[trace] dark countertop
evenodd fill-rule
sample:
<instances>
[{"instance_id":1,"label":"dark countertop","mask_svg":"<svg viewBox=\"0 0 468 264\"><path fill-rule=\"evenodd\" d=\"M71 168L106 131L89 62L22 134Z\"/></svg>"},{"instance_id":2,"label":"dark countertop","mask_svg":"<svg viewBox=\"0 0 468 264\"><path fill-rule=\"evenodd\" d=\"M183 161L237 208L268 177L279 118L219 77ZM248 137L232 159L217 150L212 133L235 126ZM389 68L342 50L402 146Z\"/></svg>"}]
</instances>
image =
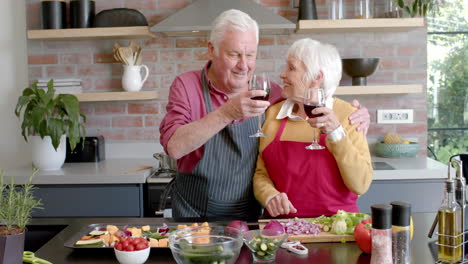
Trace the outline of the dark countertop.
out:
<instances>
[{"instance_id":1,"label":"dark countertop","mask_svg":"<svg viewBox=\"0 0 468 264\"><path fill-rule=\"evenodd\" d=\"M199 219L195 221L176 221L175 219L153 218L71 218L67 219L43 218L36 218L31 220L31 225L69 225L36 252L36 256L43 258L55 264L67 264L82 263L97 264L118 263L115 257L112 249L72 249L64 247L64 243L74 234L79 231L82 227L95 223L121 223L139 225L148 224L155 225L159 225L163 223L186 222L184 223L201 222ZM370 255L361 254L361 252L354 242L346 243L319 243L305 244L309 249L309 255L303 257L290 253L283 249L278 250L276 263L298 263L343 264L370 263ZM435 263L429 247L429 242L436 239L428 239L427 234L434 218L435 214L431 213L418 213L413 215L415 229L411 247L413 264L424 264ZM169 248L152 248L150 256L146 263L176 263ZM244 246L237 263L251 263L251 259L250 252ZM221 223L227 221L209 221Z\"/></svg>"}]
</instances>

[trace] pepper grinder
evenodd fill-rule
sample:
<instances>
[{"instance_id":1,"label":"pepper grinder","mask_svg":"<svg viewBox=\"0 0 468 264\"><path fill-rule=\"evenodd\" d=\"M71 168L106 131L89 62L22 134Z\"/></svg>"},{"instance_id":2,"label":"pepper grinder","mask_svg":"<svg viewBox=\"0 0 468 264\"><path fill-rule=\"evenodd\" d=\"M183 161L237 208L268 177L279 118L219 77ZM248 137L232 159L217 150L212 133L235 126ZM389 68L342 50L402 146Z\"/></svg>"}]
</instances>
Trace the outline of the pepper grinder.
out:
<instances>
[{"instance_id":1,"label":"pepper grinder","mask_svg":"<svg viewBox=\"0 0 468 264\"><path fill-rule=\"evenodd\" d=\"M411 260L410 239L410 234L411 204L401 201L394 201L390 203L392 206L392 248L393 264L410 264Z\"/></svg>"}]
</instances>

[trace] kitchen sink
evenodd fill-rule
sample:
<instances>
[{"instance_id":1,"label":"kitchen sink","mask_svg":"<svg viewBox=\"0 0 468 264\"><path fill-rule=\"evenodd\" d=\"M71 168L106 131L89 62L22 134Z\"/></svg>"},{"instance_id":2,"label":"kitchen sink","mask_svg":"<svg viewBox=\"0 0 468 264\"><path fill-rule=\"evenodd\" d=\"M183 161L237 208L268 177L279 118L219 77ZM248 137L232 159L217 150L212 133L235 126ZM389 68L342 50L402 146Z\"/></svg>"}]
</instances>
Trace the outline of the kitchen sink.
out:
<instances>
[{"instance_id":1,"label":"kitchen sink","mask_svg":"<svg viewBox=\"0 0 468 264\"><path fill-rule=\"evenodd\" d=\"M395 170L395 168L388 164L389 163L383 162L372 162L372 166L374 170Z\"/></svg>"},{"instance_id":2,"label":"kitchen sink","mask_svg":"<svg viewBox=\"0 0 468 264\"><path fill-rule=\"evenodd\" d=\"M41 248L45 244L65 228L68 226L66 225L27 225L27 230L25 238L25 251L30 251L34 252Z\"/></svg>"}]
</instances>

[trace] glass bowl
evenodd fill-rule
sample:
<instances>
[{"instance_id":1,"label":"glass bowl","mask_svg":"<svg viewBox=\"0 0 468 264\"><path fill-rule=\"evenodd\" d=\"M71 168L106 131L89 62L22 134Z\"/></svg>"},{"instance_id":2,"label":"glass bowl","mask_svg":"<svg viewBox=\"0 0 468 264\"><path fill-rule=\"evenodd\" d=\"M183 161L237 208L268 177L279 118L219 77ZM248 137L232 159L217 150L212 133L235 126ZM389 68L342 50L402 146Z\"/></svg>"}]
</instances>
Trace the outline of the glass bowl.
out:
<instances>
[{"instance_id":1,"label":"glass bowl","mask_svg":"<svg viewBox=\"0 0 468 264\"><path fill-rule=\"evenodd\" d=\"M169 238L169 245L177 264L200 263L218 263L233 264L237 259L243 244L242 237L242 233L240 230L229 227L217 226L219 227L189 227L172 232Z\"/></svg>"},{"instance_id":2,"label":"glass bowl","mask_svg":"<svg viewBox=\"0 0 468 264\"><path fill-rule=\"evenodd\" d=\"M251 252L255 263L267 263L275 261L276 253L277 250L283 242L284 242L288 235L284 232L281 233L275 230L254 230L248 231L243 233L243 238L244 242Z\"/></svg>"}]
</instances>

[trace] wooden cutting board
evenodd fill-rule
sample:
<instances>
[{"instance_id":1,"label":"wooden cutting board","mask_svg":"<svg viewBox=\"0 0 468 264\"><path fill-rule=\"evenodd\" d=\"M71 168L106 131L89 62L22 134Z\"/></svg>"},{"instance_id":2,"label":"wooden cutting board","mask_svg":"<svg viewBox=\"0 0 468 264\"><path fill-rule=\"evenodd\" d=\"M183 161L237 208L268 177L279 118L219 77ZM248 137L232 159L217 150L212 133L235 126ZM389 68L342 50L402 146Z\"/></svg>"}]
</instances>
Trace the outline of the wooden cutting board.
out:
<instances>
[{"instance_id":1,"label":"wooden cutting board","mask_svg":"<svg viewBox=\"0 0 468 264\"><path fill-rule=\"evenodd\" d=\"M339 235L333 234L329 232L321 232L321 233L314 235L308 235L304 234L298 235L289 235L287 240L290 241L299 241L302 243L311 243L330 242L355 241L355 239L353 235L343 234L345 235ZM270 221L273 219L271 219L260 219L258 220L259 224L259 229L263 229L266 224ZM290 219L274 219L280 222L286 222Z\"/></svg>"}]
</instances>

